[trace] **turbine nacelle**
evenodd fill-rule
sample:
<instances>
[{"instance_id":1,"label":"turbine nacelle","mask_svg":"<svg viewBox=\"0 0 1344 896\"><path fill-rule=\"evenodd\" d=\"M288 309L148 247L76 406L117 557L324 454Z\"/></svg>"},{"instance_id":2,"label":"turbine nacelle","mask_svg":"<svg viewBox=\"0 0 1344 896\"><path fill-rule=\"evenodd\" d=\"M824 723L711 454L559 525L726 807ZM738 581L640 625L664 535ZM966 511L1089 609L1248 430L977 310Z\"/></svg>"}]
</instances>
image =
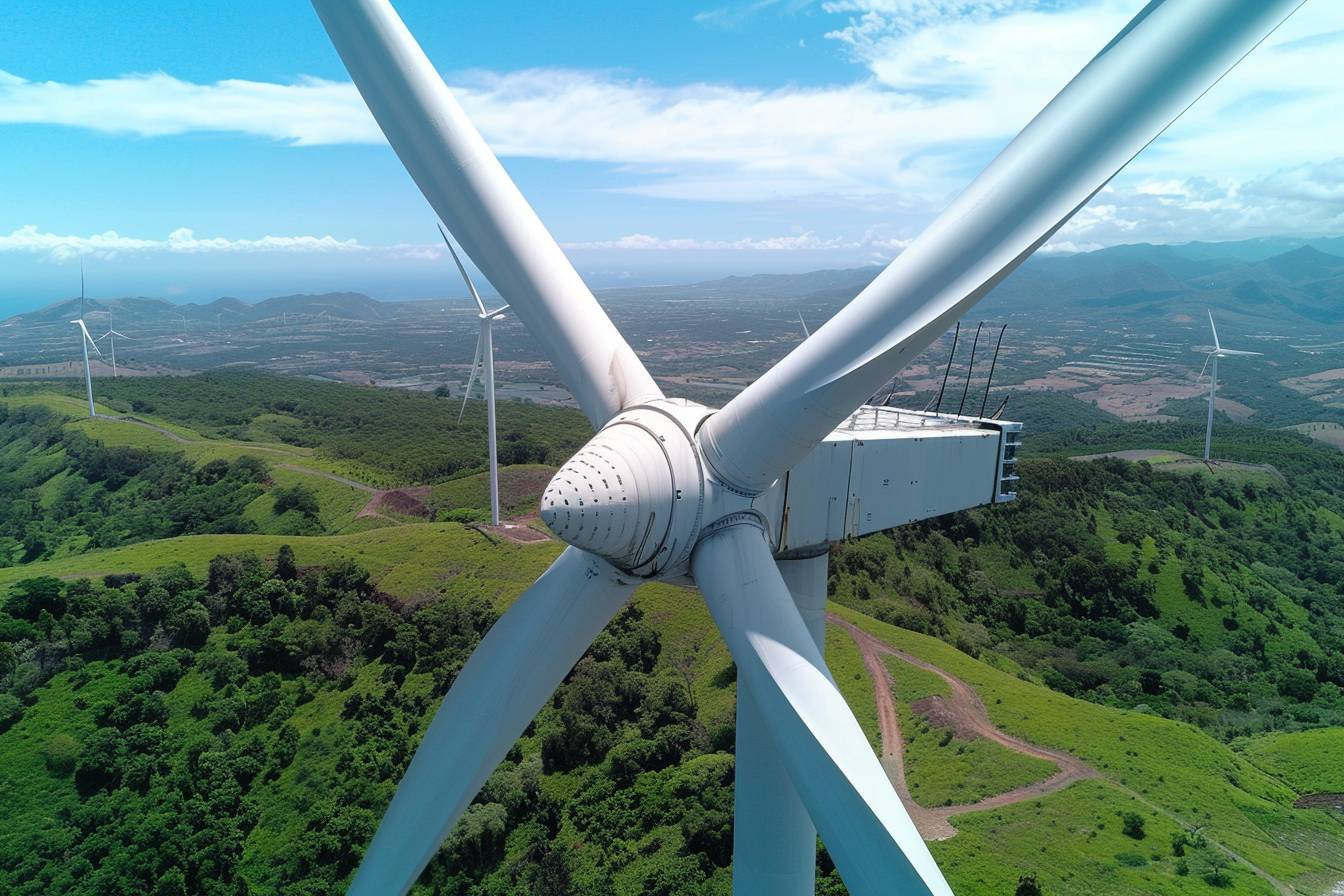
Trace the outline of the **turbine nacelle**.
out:
<instances>
[{"instance_id":1,"label":"turbine nacelle","mask_svg":"<svg viewBox=\"0 0 1344 896\"><path fill-rule=\"evenodd\" d=\"M541 517L558 537L570 545L595 553L625 573L643 578L671 578L688 574L691 552L701 536L724 518L743 513L756 515L764 526L765 516L753 506L757 498L728 489L707 471L696 436L697 428L715 411L697 403L675 399L661 399L621 411L558 470L541 499Z\"/></svg>"}]
</instances>

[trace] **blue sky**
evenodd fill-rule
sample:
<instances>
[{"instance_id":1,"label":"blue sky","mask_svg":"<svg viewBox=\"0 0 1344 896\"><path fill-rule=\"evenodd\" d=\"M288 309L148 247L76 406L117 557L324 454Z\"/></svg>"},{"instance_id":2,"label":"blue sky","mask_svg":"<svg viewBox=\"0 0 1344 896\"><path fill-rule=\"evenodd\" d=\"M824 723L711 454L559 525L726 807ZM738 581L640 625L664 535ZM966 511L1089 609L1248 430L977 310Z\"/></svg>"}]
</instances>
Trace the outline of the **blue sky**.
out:
<instances>
[{"instance_id":1,"label":"blue sky","mask_svg":"<svg viewBox=\"0 0 1344 896\"><path fill-rule=\"evenodd\" d=\"M1141 0L754 0L744 3L576 4L399 2L398 9L560 242L593 286L686 281L725 274L848 266L889 260L1142 4ZM389 299L457 293L450 267L434 241L433 216L373 126L307 2L9 2L0 46L0 309L17 311L72 294L83 258L93 295L156 295L179 301L351 288ZM1052 250L1086 249L1118 242L1237 238L1274 233L1344 234L1343 3L1312 0L1055 238Z\"/></svg>"}]
</instances>

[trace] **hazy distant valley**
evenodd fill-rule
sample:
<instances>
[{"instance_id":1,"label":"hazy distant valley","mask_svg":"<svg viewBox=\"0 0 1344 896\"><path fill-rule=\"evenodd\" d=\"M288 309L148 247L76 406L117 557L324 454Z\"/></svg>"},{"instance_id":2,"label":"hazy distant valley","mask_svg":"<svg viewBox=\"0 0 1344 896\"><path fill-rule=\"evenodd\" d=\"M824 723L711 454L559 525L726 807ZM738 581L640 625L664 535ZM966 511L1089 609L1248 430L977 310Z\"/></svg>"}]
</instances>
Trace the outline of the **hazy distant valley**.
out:
<instances>
[{"instance_id":1,"label":"hazy distant valley","mask_svg":"<svg viewBox=\"0 0 1344 896\"><path fill-rule=\"evenodd\" d=\"M1093 409L1127 420L1159 420L1198 414L1206 387L1197 381L1209 337L1205 309L1213 309L1227 346L1263 352L1265 356L1222 365L1219 410L1233 420L1279 425L1344 419L1344 239L1297 240L1288 238L1175 246L1129 245L1084 254L1035 258L998 287L963 325L944 401L991 413L1004 399L1030 417L1040 392L1067 395L1083 403L1073 411L1087 418ZM247 366L355 383L460 393L467 376L478 328L466 296L411 302L382 302L354 293L277 297L253 304L225 297L204 305L177 305L151 298L89 299L86 307L94 334L107 331L107 322L134 339L118 341L118 362L124 374L188 372L224 366ZM719 405L802 341L801 319L815 331L878 272L875 267L804 274L733 277L687 285L602 290L598 297L656 376L676 393ZM68 321L78 313L78 298L0 322L0 377L77 376L75 342ZM496 353L501 396L544 403L566 403L569 395L516 317L506 315L496 328ZM890 383L891 403L923 406L941 385L952 341L950 333ZM1008 325L994 369L991 398L983 393L999 332ZM974 349L976 365L969 390L964 381ZM987 323L976 342L976 319ZM446 266L444 284L457 285Z\"/></svg>"}]
</instances>

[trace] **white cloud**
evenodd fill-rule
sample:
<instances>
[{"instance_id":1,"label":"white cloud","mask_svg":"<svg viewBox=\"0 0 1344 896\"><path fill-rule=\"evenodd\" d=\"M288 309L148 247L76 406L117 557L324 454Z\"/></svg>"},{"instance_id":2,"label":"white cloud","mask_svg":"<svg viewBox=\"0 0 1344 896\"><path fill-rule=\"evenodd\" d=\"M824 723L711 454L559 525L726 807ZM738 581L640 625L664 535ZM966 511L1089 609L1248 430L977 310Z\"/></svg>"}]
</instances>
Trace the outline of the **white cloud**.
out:
<instances>
[{"instance_id":1,"label":"white cloud","mask_svg":"<svg viewBox=\"0 0 1344 896\"><path fill-rule=\"evenodd\" d=\"M927 221L1142 5L1136 0L830 0L821 9L839 20L828 36L861 67L862 79L841 85L752 87L702 83L666 86L605 71L558 69L463 73L452 78L457 96L502 156L590 162L612 166L608 189L658 198L747 203L792 203L794 208L887 209L892 230L906 236ZM1237 220L1299 230L1299 212L1313 195L1322 204L1338 202L1344 171L1330 163L1344 145L1344 79L1337 77L1344 44L1344 4L1310 3L1151 147L1114 184L1115 221L1084 217L1074 229L1115 234L1141 208L1165 221L1189 224L1201 213L1218 226ZM54 124L151 137L203 132L230 132L302 146L381 142L381 136L352 85L305 77L285 84L230 79L200 85L160 73L65 83L29 81L0 72L0 124ZM705 23L723 23L777 5L769 0L748 0L702 14ZM1198 198L1157 186L1199 182L1218 184L1224 196ZM180 251L211 251L208 242L191 238ZM326 251L298 244L270 249ZM781 9L797 9L799 0L778 0ZM429 250L403 246L407 258ZM1240 211L1229 212L1227 196L1234 196ZM1317 210L1307 220L1331 218Z\"/></svg>"},{"instance_id":2,"label":"white cloud","mask_svg":"<svg viewBox=\"0 0 1344 896\"><path fill-rule=\"evenodd\" d=\"M153 137L199 132L238 132L305 145L352 142L381 142L382 136L352 85L309 78L281 84L232 79L198 85L162 73L126 75L77 83L33 82L0 71L0 123L66 125L110 133L124 133Z\"/></svg>"},{"instance_id":3,"label":"white cloud","mask_svg":"<svg viewBox=\"0 0 1344 896\"><path fill-rule=\"evenodd\" d=\"M1286 234L1344 234L1344 157L1323 162L1286 167L1260 177L1244 179L1198 177L1157 181L1141 180L1129 187L1109 187L1059 231L1046 248L1055 251L1078 251L1124 242L1172 242L1231 239Z\"/></svg>"},{"instance_id":4,"label":"white cloud","mask_svg":"<svg viewBox=\"0 0 1344 896\"><path fill-rule=\"evenodd\" d=\"M746 238L734 240L709 240L693 238L661 238L639 233L627 235L617 239L569 243L564 244L564 248L575 250L611 250L674 251L678 250L711 251L811 251L869 249L893 253L905 247L909 241L891 238L880 238L870 234L859 240L837 237L824 237L809 233L762 238Z\"/></svg>"},{"instance_id":5,"label":"white cloud","mask_svg":"<svg viewBox=\"0 0 1344 896\"><path fill-rule=\"evenodd\" d=\"M124 236L112 230L86 236L56 234L39 230L36 225L25 225L6 235L0 235L0 253L16 253L40 255L55 261L63 261L85 255L107 259L121 255L160 252L185 253L220 253L349 252L367 250L355 240L338 240L331 236L266 236L256 239L198 238L189 228L177 228L164 239L149 239Z\"/></svg>"}]
</instances>

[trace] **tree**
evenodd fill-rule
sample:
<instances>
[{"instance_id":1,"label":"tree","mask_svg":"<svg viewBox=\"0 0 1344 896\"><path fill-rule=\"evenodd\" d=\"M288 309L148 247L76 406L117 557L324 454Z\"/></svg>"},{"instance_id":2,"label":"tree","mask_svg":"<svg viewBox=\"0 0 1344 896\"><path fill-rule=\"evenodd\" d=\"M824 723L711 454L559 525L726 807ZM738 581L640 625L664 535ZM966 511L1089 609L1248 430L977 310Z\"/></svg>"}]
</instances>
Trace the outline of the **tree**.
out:
<instances>
[{"instance_id":1,"label":"tree","mask_svg":"<svg viewBox=\"0 0 1344 896\"><path fill-rule=\"evenodd\" d=\"M21 718L23 711L23 704L11 694L0 694L0 732L4 732Z\"/></svg>"},{"instance_id":2,"label":"tree","mask_svg":"<svg viewBox=\"0 0 1344 896\"><path fill-rule=\"evenodd\" d=\"M1219 850L1210 848L1202 856L1204 871L1202 876L1206 883L1216 887L1223 888L1230 886L1232 878L1226 873L1231 863L1230 859Z\"/></svg>"},{"instance_id":3,"label":"tree","mask_svg":"<svg viewBox=\"0 0 1344 896\"><path fill-rule=\"evenodd\" d=\"M306 516L316 516L319 511L319 504L315 493L307 487L299 484L289 487L277 486L272 491L274 502L274 512L278 515L294 510Z\"/></svg>"},{"instance_id":4,"label":"tree","mask_svg":"<svg viewBox=\"0 0 1344 896\"><path fill-rule=\"evenodd\" d=\"M1145 829L1145 820L1139 813L1133 812L1123 812L1119 813L1122 820L1122 831L1125 835L1137 840L1141 840L1146 836Z\"/></svg>"},{"instance_id":5,"label":"tree","mask_svg":"<svg viewBox=\"0 0 1344 896\"><path fill-rule=\"evenodd\" d=\"M1035 873L1029 873L1020 876L1016 887L1014 896L1043 896L1043 890L1039 883Z\"/></svg>"},{"instance_id":6,"label":"tree","mask_svg":"<svg viewBox=\"0 0 1344 896\"><path fill-rule=\"evenodd\" d=\"M63 615L65 608L65 601L63 596L64 584L60 579L48 575L21 580L13 586L5 609L13 617L34 621L45 611L57 617Z\"/></svg>"},{"instance_id":7,"label":"tree","mask_svg":"<svg viewBox=\"0 0 1344 896\"><path fill-rule=\"evenodd\" d=\"M283 544L279 549L277 554L274 574L277 578L288 581L295 580L298 576L293 549L289 544Z\"/></svg>"}]
</instances>

